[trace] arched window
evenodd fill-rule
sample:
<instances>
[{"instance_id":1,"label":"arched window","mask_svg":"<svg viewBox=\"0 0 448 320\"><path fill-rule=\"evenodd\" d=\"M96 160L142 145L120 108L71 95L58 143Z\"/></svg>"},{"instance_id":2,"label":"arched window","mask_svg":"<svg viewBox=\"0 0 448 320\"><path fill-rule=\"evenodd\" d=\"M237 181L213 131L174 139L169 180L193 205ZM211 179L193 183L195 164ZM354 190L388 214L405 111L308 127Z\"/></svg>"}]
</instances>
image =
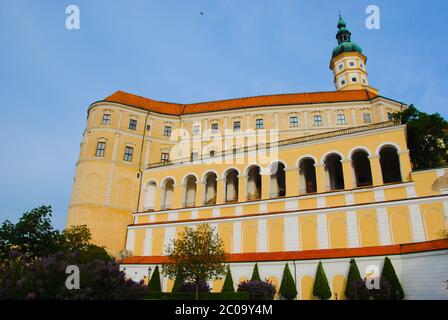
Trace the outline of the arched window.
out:
<instances>
[{"instance_id":1,"label":"arched window","mask_svg":"<svg viewBox=\"0 0 448 320\"><path fill-rule=\"evenodd\" d=\"M285 171L285 167L283 163L279 162L276 162L271 165L270 188L270 196L271 198L280 197L284 197L286 194L286 186Z\"/></svg>"},{"instance_id":2,"label":"arched window","mask_svg":"<svg viewBox=\"0 0 448 320\"><path fill-rule=\"evenodd\" d=\"M204 201L204 205L215 205L216 203L217 187L217 177L215 173L213 172L209 172L205 177L204 181L205 187Z\"/></svg>"},{"instance_id":3,"label":"arched window","mask_svg":"<svg viewBox=\"0 0 448 320\"><path fill-rule=\"evenodd\" d=\"M247 179L247 200L252 200L261 199L262 185L261 181L260 168L257 166L253 166L248 170Z\"/></svg>"},{"instance_id":4,"label":"arched window","mask_svg":"<svg viewBox=\"0 0 448 320\"><path fill-rule=\"evenodd\" d=\"M154 210L155 204L156 194L157 186L155 182L153 181L151 181L147 183L145 187L144 204L144 210Z\"/></svg>"},{"instance_id":5,"label":"arched window","mask_svg":"<svg viewBox=\"0 0 448 320\"><path fill-rule=\"evenodd\" d=\"M388 183L401 182L402 180L398 152L396 148L391 146L387 146L382 148L380 152L380 160L381 168L383 179L383 183Z\"/></svg>"},{"instance_id":6,"label":"arched window","mask_svg":"<svg viewBox=\"0 0 448 320\"><path fill-rule=\"evenodd\" d=\"M372 176L370 162L367 152L362 150L360 150L353 153L352 158L352 164L355 175L356 183L356 187L371 186L372 184Z\"/></svg>"},{"instance_id":7,"label":"arched window","mask_svg":"<svg viewBox=\"0 0 448 320\"><path fill-rule=\"evenodd\" d=\"M228 170L225 176L225 202L234 202L238 201L238 171L234 169L229 169L231 170Z\"/></svg>"},{"instance_id":8,"label":"arched window","mask_svg":"<svg viewBox=\"0 0 448 320\"><path fill-rule=\"evenodd\" d=\"M300 194L309 193L314 193L317 191L316 178L315 165L315 161L311 158L307 158L300 161L299 167L299 189Z\"/></svg>"},{"instance_id":9,"label":"arched window","mask_svg":"<svg viewBox=\"0 0 448 320\"><path fill-rule=\"evenodd\" d=\"M174 180L172 179L168 179L164 181L163 190L163 194L162 198L161 209L168 209L172 208L173 204L174 188Z\"/></svg>"},{"instance_id":10,"label":"arched window","mask_svg":"<svg viewBox=\"0 0 448 320\"><path fill-rule=\"evenodd\" d=\"M341 161L342 161L341 157L337 154L332 154L328 156L324 162L326 174L327 174L327 188L330 190L339 190L344 189L344 183L343 170Z\"/></svg>"},{"instance_id":11,"label":"arched window","mask_svg":"<svg viewBox=\"0 0 448 320\"><path fill-rule=\"evenodd\" d=\"M185 190L184 207L194 207L196 203L196 199L197 181L196 177L193 175L189 175L185 180Z\"/></svg>"}]
</instances>

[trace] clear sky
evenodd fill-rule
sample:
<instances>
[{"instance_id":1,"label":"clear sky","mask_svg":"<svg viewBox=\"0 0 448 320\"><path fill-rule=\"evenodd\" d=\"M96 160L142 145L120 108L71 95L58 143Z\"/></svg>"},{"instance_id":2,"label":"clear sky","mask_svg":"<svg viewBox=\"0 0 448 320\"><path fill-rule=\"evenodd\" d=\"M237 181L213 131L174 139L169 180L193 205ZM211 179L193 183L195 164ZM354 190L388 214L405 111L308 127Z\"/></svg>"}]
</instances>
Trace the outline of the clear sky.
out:
<instances>
[{"instance_id":1,"label":"clear sky","mask_svg":"<svg viewBox=\"0 0 448 320\"><path fill-rule=\"evenodd\" d=\"M266 94L333 90L332 73L328 68L331 52L336 43L335 36L338 10L340 10L352 34L352 40L360 44L368 58L367 66L371 85L377 87L384 96L416 105L426 112L438 112L447 117L448 86L447 39L447 24L448 0L416 1L346 0L342 1L194 0L182 1L52 0L0 0L0 155L0 221L7 219L14 221L25 211L44 204L53 206L55 227L64 228L75 168L89 104L121 90L160 100L185 103ZM366 6L375 3L380 9L380 30L370 30L365 27ZM65 29L66 7L73 4L80 8L80 30Z\"/></svg>"}]
</instances>

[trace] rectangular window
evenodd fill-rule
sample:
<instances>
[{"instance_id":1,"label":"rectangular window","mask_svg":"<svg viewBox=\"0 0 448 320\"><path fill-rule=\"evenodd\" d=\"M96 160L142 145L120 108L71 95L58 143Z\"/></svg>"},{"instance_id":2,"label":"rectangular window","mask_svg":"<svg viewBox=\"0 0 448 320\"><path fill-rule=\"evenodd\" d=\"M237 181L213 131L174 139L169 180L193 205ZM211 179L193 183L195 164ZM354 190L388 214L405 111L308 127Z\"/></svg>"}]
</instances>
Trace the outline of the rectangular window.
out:
<instances>
[{"instance_id":1,"label":"rectangular window","mask_svg":"<svg viewBox=\"0 0 448 320\"><path fill-rule=\"evenodd\" d=\"M363 113L363 122L366 123L371 123L371 114L369 113Z\"/></svg>"},{"instance_id":2,"label":"rectangular window","mask_svg":"<svg viewBox=\"0 0 448 320\"><path fill-rule=\"evenodd\" d=\"M393 114L391 112L387 112L387 115L388 121L392 121L393 119Z\"/></svg>"},{"instance_id":3,"label":"rectangular window","mask_svg":"<svg viewBox=\"0 0 448 320\"><path fill-rule=\"evenodd\" d=\"M321 126L323 125L322 116L320 115L314 115L313 120L314 118L314 126Z\"/></svg>"},{"instance_id":4,"label":"rectangular window","mask_svg":"<svg viewBox=\"0 0 448 320\"><path fill-rule=\"evenodd\" d=\"M137 120L135 119L130 119L129 124L129 129L132 130L136 130L137 126Z\"/></svg>"},{"instance_id":5,"label":"rectangular window","mask_svg":"<svg viewBox=\"0 0 448 320\"><path fill-rule=\"evenodd\" d=\"M132 161L133 151L133 147L126 146L125 150L124 159L126 161L130 161L128 162Z\"/></svg>"},{"instance_id":6,"label":"rectangular window","mask_svg":"<svg viewBox=\"0 0 448 320\"><path fill-rule=\"evenodd\" d=\"M340 125L345 125L346 123L346 119L345 114L338 114L337 117L337 124Z\"/></svg>"},{"instance_id":7,"label":"rectangular window","mask_svg":"<svg viewBox=\"0 0 448 320\"><path fill-rule=\"evenodd\" d=\"M264 127L264 120L262 119L256 119L256 129L263 129Z\"/></svg>"},{"instance_id":8,"label":"rectangular window","mask_svg":"<svg viewBox=\"0 0 448 320\"><path fill-rule=\"evenodd\" d=\"M110 124L111 115L109 114L103 114L102 123L103 125L107 125Z\"/></svg>"},{"instance_id":9,"label":"rectangular window","mask_svg":"<svg viewBox=\"0 0 448 320\"><path fill-rule=\"evenodd\" d=\"M241 129L241 121L234 121L233 124L233 131L240 131Z\"/></svg>"},{"instance_id":10,"label":"rectangular window","mask_svg":"<svg viewBox=\"0 0 448 320\"><path fill-rule=\"evenodd\" d=\"M341 81L341 85L344 86L346 82L344 79L342 80Z\"/></svg>"},{"instance_id":11,"label":"rectangular window","mask_svg":"<svg viewBox=\"0 0 448 320\"><path fill-rule=\"evenodd\" d=\"M150 131L151 129L151 125L147 125L146 128L147 131Z\"/></svg>"},{"instance_id":12,"label":"rectangular window","mask_svg":"<svg viewBox=\"0 0 448 320\"><path fill-rule=\"evenodd\" d=\"M190 160L193 161L199 160L198 159L198 153L196 152L192 152L190 156Z\"/></svg>"},{"instance_id":13,"label":"rectangular window","mask_svg":"<svg viewBox=\"0 0 448 320\"><path fill-rule=\"evenodd\" d=\"M211 132L213 133L217 133L218 131L218 123L212 123L211 126Z\"/></svg>"},{"instance_id":14,"label":"rectangular window","mask_svg":"<svg viewBox=\"0 0 448 320\"><path fill-rule=\"evenodd\" d=\"M338 67L340 71L341 70L343 69L343 64L342 63L340 64L339 65Z\"/></svg>"},{"instance_id":15,"label":"rectangular window","mask_svg":"<svg viewBox=\"0 0 448 320\"><path fill-rule=\"evenodd\" d=\"M165 136L169 136L167 137L171 136L172 128L171 126L165 126L164 129L163 135Z\"/></svg>"},{"instance_id":16,"label":"rectangular window","mask_svg":"<svg viewBox=\"0 0 448 320\"><path fill-rule=\"evenodd\" d=\"M106 143L104 142L98 142L96 152L96 157L104 157L105 153L105 147Z\"/></svg>"},{"instance_id":17,"label":"rectangular window","mask_svg":"<svg viewBox=\"0 0 448 320\"><path fill-rule=\"evenodd\" d=\"M357 82L357 78L356 77L352 77L352 82Z\"/></svg>"},{"instance_id":18,"label":"rectangular window","mask_svg":"<svg viewBox=\"0 0 448 320\"><path fill-rule=\"evenodd\" d=\"M349 63L350 67L354 67L355 65L356 64L352 61L350 62Z\"/></svg>"},{"instance_id":19,"label":"rectangular window","mask_svg":"<svg viewBox=\"0 0 448 320\"><path fill-rule=\"evenodd\" d=\"M200 134L200 125L194 125L193 128L192 133L195 137L196 136Z\"/></svg>"},{"instance_id":20,"label":"rectangular window","mask_svg":"<svg viewBox=\"0 0 448 320\"><path fill-rule=\"evenodd\" d=\"M298 127L298 117L296 116L291 116L290 119L290 127Z\"/></svg>"},{"instance_id":21,"label":"rectangular window","mask_svg":"<svg viewBox=\"0 0 448 320\"><path fill-rule=\"evenodd\" d=\"M161 163L163 164L167 164L169 160L169 153L161 153Z\"/></svg>"}]
</instances>

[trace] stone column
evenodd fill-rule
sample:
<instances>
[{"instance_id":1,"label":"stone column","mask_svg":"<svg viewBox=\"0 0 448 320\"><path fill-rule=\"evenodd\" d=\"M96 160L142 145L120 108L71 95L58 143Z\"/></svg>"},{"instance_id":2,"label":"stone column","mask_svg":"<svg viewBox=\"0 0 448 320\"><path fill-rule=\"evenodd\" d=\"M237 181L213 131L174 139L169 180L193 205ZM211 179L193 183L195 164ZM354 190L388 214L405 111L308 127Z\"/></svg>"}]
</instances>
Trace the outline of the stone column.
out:
<instances>
[{"instance_id":1,"label":"stone column","mask_svg":"<svg viewBox=\"0 0 448 320\"><path fill-rule=\"evenodd\" d=\"M286 189L286 196L295 196L299 194L299 172L298 168L294 167L287 167L289 168L285 168Z\"/></svg>"},{"instance_id":2,"label":"stone column","mask_svg":"<svg viewBox=\"0 0 448 320\"><path fill-rule=\"evenodd\" d=\"M159 186L159 187L156 188L156 194L154 208L156 210L161 210L162 208L162 198L164 194L164 188Z\"/></svg>"},{"instance_id":3,"label":"stone column","mask_svg":"<svg viewBox=\"0 0 448 320\"><path fill-rule=\"evenodd\" d=\"M344 188L347 189L353 189L354 187L354 178L352 173L353 171L351 158L346 160L342 160L342 165L344 181Z\"/></svg>"},{"instance_id":4,"label":"stone column","mask_svg":"<svg viewBox=\"0 0 448 320\"><path fill-rule=\"evenodd\" d=\"M217 178L216 198L216 204L221 204L225 202L225 186L226 180L223 178Z\"/></svg>"},{"instance_id":5,"label":"stone column","mask_svg":"<svg viewBox=\"0 0 448 320\"><path fill-rule=\"evenodd\" d=\"M173 205L172 207L175 208L179 208L184 207L184 196L185 184L177 184L175 185L174 186Z\"/></svg>"},{"instance_id":6,"label":"stone column","mask_svg":"<svg viewBox=\"0 0 448 320\"><path fill-rule=\"evenodd\" d=\"M203 206L204 204L204 192L205 184L201 181L197 181L196 191L196 195L195 206Z\"/></svg>"},{"instance_id":7,"label":"stone column","mask_svg":"<svg viewBox=\"0 0 448 320\"><path fill-rule=\"evenodd\" d=\"M371 155L370 157L369 155L371 170L373 186L378 186L383 184L381 167L379 159L379 156L375 155Z\"/></svg>"},{"instance_id":8,"label":"stone column","mask_svg":"<svg viewBox=\"0 0 448 320\"><path fill-rule=\"evenodd\" d=\"M325 168L323 164L315 164L316 177L317 191L319 193L325 192L326 190L326 185Z\"/></svg>"},{"instance_id":9,"label":"stone column","mask_svg":"<svg viewBox=\"0 0 448 320\"><path fill-rule=\"evenodd\" d=\"M270 172L266 171L259 173L261 174L262 186L262 190L261 199L269 199L270 197L270 183L271 177Z\"/></svg>"},{"instance_id":10,"label":"stone column","mask_svg":"<svg viewBox=\"0 0 448 320\"><path fill-rule=\"evenodd\" d=\"M247 175L246 175L243 174L238 176L238 202L243 202L247 200Z\"/></svg>"},{"instance_id":11,"label":"stone column","mask_svg":"<svg viewBox=\"0 0 448 320\"><path fill-rule=\"evenodd\" d=\"M398 152L401 171L402 181L406 182L411 180L410 179L410 173L412 169L409 154L409 150L403 150L403 151Z\"/></svg>"}]
</instances>

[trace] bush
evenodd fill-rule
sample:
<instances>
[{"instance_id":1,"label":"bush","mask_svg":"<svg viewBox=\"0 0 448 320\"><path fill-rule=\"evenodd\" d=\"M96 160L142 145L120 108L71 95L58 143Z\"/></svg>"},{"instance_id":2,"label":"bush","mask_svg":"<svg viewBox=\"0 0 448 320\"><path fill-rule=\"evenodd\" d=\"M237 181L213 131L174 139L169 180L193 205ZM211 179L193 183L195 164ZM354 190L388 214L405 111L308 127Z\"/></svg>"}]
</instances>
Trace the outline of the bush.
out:
<instances>
[{"instance_id":1,"label":"bush","mask_svg":"<svg viewBox=\"0 0 448 320\"><path fill-rule=\"evenodd\" d=\"M181 293L195 293L196 291L196 282L185 282L180 286L179 291ZM198 292L203 293L207 293L211 291L211 289L206 281L199 281L198 284Z\"/></svg>"},{"instance_id":2,"label":"bush","mask_svg":"<svg viewBox=\"0 0 448 320\"><path fill-rule=\"evenodd\" d=\"M349 299L354 300L355 298L355 287L356 283L360 281L361 279L360 273L355 260L351 258L350 262L350 266L347 278L347 281L345 291L345 296Z\"/></svg>"},{"instance_id":3,"label":"bush","mask_svg":"<svg viewBox=\"0 0 448 320\"><path fill-rule=\"evenodd\" d=\"M330 298L332 294L330 289L326 275L321 262L319 262L316 272L315 280L313 290L313 295L321 299L328 299Z\"/></svg>"},{"instance_id":4,"label":"bush","mask_svg":"<svg viewBox=\"0 0 448 320\"><path fill-rule=\"evenodd\" d=\"M251 281L261 281L260 274L259 276L258 264L256 263L254 267L251 279Z\"/></svg>"},{"instance_id":5,"label":"bush","mask_svg":"<svg viewBox=\"0 0 448 320\"><path fill-rule=\"evenodd\" d=\"M249 300L249 294L246 292L228 292L224 293L199 293L199 300ZM174 293L154 292L150 292L146 297L146 299L157 300L195 300L195 293Z\"/></svg>"},{"instance_id":6,"label":"bush","mask_svg":"<svg viewBox=\"0 0 448 320\"><path fill-rule=\"evenodd\" d=\"M0 262L0 300L11 299L19 300L24 299L34 300L51 299L139 299L144 298L147 293L147 288L141 283L137 283L125 277L125 273L119 270L119 265L111 261L94 260L89 262L79 262L79 255L75 252L68 254L62 251L50 256L29 261L27 255L17 252L10 252L7 258ZM69 290L64 286L68 275L65 273L67 265L75 265L79 267L80 275L80 289L74 290Z\"/></svg>"},{"instance_id":7,"label":"bush","mask_svg":"<svg viewBox=\"0 0 448 320\"><path fill-rule=\"evenodd\" d=\"M297 291L295 283L293 278L290 272L288 264L286 262L285 267L283 273L282 280L279 291L282 297L288 300L293 300L297 295Z\"/></svg>"},{"instance_id":8,"label":"bush","mask_svg":"<svg viewBox=\"0 0 448 320\"><path fill-rule=\"evenodd\" d=\"M405 295L402 287L398 278L396 274L393 266L389 258L385 256L385 259L382 272L381 274L381 278L385 280L390 286L391 293L391 299L394 300L401 300L403 299Z\"/></svg>"},{"instance_id":9,"label":"bush","mask_svg":"<svg viewBox=\"0 0 448 320\"><path fill-rule=\"evenodd\" d=\"M387 281L383 278L380 278L380 284L379 289L368 289L366 285L366 280L362 279L355 282L354 285L354 300L391 300L391 287Z\"/></svg>"},{"instance_id":10,"label":"bush","mask_svg":"<svg viewBox=\"0 0 448 320\"><path fill-rule=\"evenodd\" d=\"M179 275L177 276L176 276L173 286L172 291L170 292L176 293L174 292L179 292L180 289L184 282L184 279Z\"/></svg>"},{"instance_id":11,"label":"bush","mask_svg":"<svg viewBox=\"0 0 448 320\"><path fill-rule=\"evenodd\" d=\"M260 281L256 280L254 281L250 280L252 281L247 281L241 282L238 286L237 292L245 292L249 293L250 300L273 300L276 290L275 286L271 282L267 281Z\"/></svg>"},{"instance_id":12,"label":"bush","mask_svg":"<svg viewBox=\"0 0 448 320\"><path fill-rule=\"evenodd\" d=\"M234 285L230 268L229 264L227 267L227 272L226 276L221 292L235 292Z\"/></svg>"},{"instance_id":13,"label":"bush","mask_svg":"<svg viewBox=\"0 0 448 320\"><path fill-rule=\"evenodd\" d=\"M161 287L161 283L159 270L158 266L156 266L154 271L151 276L151 278L148 284L148 290L152 292L160 292L162 291Z\"/></svg>"}]
</instances>

